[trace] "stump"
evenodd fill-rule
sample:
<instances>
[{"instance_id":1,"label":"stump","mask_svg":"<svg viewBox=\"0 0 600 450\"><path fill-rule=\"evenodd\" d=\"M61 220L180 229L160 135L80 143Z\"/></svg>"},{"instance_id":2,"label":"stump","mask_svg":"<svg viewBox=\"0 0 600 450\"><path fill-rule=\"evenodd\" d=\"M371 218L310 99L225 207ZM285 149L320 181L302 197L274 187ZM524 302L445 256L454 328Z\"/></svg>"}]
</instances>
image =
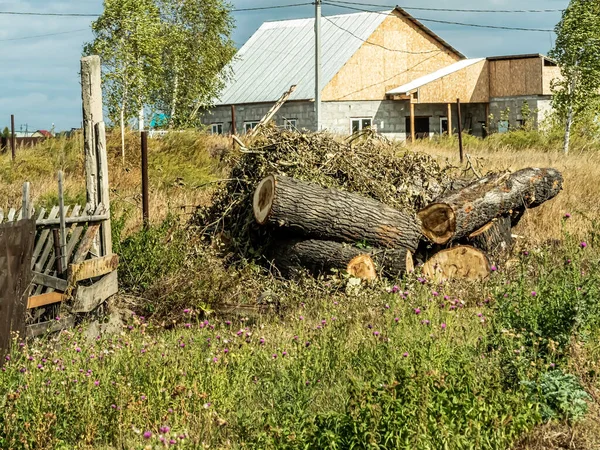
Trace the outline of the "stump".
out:
<instances>
[{"instance_id":1,"label":"stump","mask_svg":"<svg viewBox=\"0 0 600 450\"><path fill-rule=\"evenodd\" d=\"M487 257L482 251L470 246L458 246L445 250L441 251L428 260L423 267L423 273L426 277L439 281L452 279L481 280L487 277L490 272L490 265Z\"/></svg>"},{"instance_id":2,"label":"stump","mask_svg":"<svg viewBox=\"0 0 600 450\"><path fill-rule=\"evenodd\" d=\"M422 224L422 232L432 243L445 244L451 241L460 241L502 215L515 214L524 209L537 206L554 197L561 191L563 179L561 173L554 169L546 169L531 168L521 170L512 174L496 174L485 177L460 190L452 192L420 211L418 217Z\"/></svg>"},{"instance_id":3,"label":"stump","mask_svg":"<svg viewBox=\"0 0 600 450\"><path fill-rule=\"evenodd\" d=\"M482 251L488 256L497 257L510 250L513 244L512 231L512 217L509 215L504 215L490 222L480 229L468 236L464 241L465 245L470 245Z\"/></svg>"},{"instance_id":4,"label":"stump","mask_svg":"<svg viewBox=\"0 0 600 450\"><path fill-rule=\"evenodd\" d=\"M324 188L316 184L299 181L288 177L271 175L261 181L255 192L253 199L253 210L256 221L260 224L288 228L288 232L318 239L352 243L363 242L373 246L389 248L405 248L415 252L421 235L419 221L414 214L398 211L379 202L359 195L334 189Z\"/></svg>"}]
</instances>

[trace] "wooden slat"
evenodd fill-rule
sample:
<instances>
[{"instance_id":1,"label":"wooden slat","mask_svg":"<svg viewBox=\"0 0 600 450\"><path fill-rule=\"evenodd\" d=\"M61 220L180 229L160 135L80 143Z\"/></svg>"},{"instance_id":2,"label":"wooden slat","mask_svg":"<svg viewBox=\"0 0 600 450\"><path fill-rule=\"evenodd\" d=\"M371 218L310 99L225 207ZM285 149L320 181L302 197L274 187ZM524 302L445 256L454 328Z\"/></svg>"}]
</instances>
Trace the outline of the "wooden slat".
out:
<instances>
[{"instance_id":1,"label":"wooden slat","mask_svg":"<svg viewBox=\"0 0 600 450\"><path fill-rule=\"evenodd\" d=\"M63 318L59 321L49 321L36 324L31 324L26 327L26 334L28 338L40 336L47 333L51 333L60 331L64 329L72 328L75 324L75 316L68 316Z\"/></svg>"},{"instance_id":2,"label":"wooden slat","mask_svg":"<svg viewBox=\"0 0 600 450\"><path fill-rule=\"evenodd\" d=\"M53 289L62 291L66 291L68 284L66 280L49 275L37 272L33 272L33 283L44 286L49 287Z\"/></svg>"},{"instance_id":3,"label":"wooden slat","mask_svg":"<svg viewBox=\"0 0 600 450\"><path fill-rule=\"evenodd\" d=\"M99 203L104 206L107 214L110 214L110 197L107 154L106 141L105 126L104 122L99 122L95 125L98 167ZM112 254L112 240L111 221L108 219L102 223L100 232L101 240L101 246L102 256Z\"/></svg>"},{"instance_id":4,"label":"wooden slat","mask_svg":"<svg viewBox=\"0 0 600 450\"><path fill-rule=\"evenodd\" d=\"M118 255L114 254L103 257L91 259L83 262L69 265L68 281L70 285L74 285L76 282L87 279L98 277L109 273L116 270L118 266Z\"/></svg>"},{"instance_id":5,"label":"wooden slat","mask_svg":"<svg viewBox=\"0 0 600 450\"><path fill-rule=\"evenodd\" d=\"M99 230L100 224L94 224L89 226L73 258L73 263L76 264L84 261L88 254L94 243Z\"/></svg>"},{"instance_id":6,"label":"wooden slat","mask_svg":"<svg viewBox=\"0 0 600 450\"><path fill-rule=\"evenodd\" d=\"M8 217L7 221L10 222L14 221L15 213L16 215L16 210L14 208L10 208L8 215Z\"/></svg>"},{"instance_id":7,"label":"wooden slat","mask_svg":"<svg viewBox=\"0 0 600 450\"><path fill-rule=\"evenodd\" d=\"M102 213L98 215L91 215L82 216L74 218L68 217L64 220L66 224L81 223L93 223L100 222L110 219L110 214ZM52 220L48 219L42 220L37 222L37 226L40 227L55 226L60 225L60 220L61 219L57 218ZM103 211L106 208L102 208Z\"/></svg>"},{"instance_id":8,"label":"wooden slat","mask_svg":"<svg viewBox=\"0 0 600 450\"><path fill-rule=\"evenodd\" d=\"M68 264L70 260L70 256L75 246L78 242L81 234L83 230L83 225L72 224L68 230L67 243L66 247L65 252L66 259ZM72 217L79 215L82 206L76 205L73 212Z\"/></svg>"},{"instance_id":9,"label":"wooden slat","mask_svg":"<svg viewBox=\"0 0 600 450\"><path fill-rule=\"evenodd\" d=\"M32 268L34 267L40 253L49 236L50 230L43 230L38 237L33 253L32 264ZM59 211L58 206L54 206L49 213L48 218L55 218ZM43 207L41 213L45 212ZM36 224L37 227L37 221Z\"/></svg>"},{"instance_id":10,"label":"wooden slat","mask_svg":"<svg viewBox=\"0 0 600 450\"><path fill-rule=\"evenodd\" d=\"M104 302L111 296L117 293L118 289L118 282L117 271L113 271L105 276L97 282L90 286L78 286L75 295L71 311L75 313L87 313L92 311Z\"/></svg>"},{"instance_id":11,"label":"wooden slat","mask_svg":"<svg viewBox=\"0 0 600 450\"><path fill-rule=\"evenodd\" d=\"M27 308L30 309L38 307L61 302L66 299L66 295L61 292L51 292L46 294L36 295L28 298Z\"/></svg>"},{"instance_id":12,"label":"wooden slat","mask_svg":"<svg viewBox=\"0 0 600 450\"><path fill-rule=\"evenodd\" d=\"M3 222L4 218L4 212L2 208L0 208L0 225Z\"/></svg>"}]
</instances>

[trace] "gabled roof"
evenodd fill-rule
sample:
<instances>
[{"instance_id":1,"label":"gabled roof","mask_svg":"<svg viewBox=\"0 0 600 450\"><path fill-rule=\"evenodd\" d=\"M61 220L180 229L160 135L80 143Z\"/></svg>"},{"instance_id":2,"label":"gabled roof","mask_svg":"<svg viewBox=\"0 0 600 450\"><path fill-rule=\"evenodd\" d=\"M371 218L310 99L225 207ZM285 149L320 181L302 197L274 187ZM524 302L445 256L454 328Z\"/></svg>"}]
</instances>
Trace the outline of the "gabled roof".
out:
<instances>
[{"instance_id":1,"label":"gabled roof","mask_svg":"<svg viewBox=\"0 0 600 450\"><path fill-rule=\"evenodd\" d=\"M288 100L305 100L314 98L315 67L314 62L314 18L308 19L289 20L264 23L243 46L238 52L231 66L233 77L221 94L217 104L234 104L268 102L275 101L294 84L298 86ZM322 79L321 83L324 88L392 11L386 13L374 12L329 16L321 20L322 34L321 68Z\"/></svg>"},{"instance_id":2,"label":"gabled roof","mask_svg":"<svg viewBox=\"0 0 600 450\"><path fill-rule=\"evenodd\" d=\"M408 83L386 92L387 95L406 95L427 84L461 70L472 65L484 60L486 58L475 58L473 59L468 59L462 60L450 65L430 74L418 78Z\"/></svg>"}]
</instances>

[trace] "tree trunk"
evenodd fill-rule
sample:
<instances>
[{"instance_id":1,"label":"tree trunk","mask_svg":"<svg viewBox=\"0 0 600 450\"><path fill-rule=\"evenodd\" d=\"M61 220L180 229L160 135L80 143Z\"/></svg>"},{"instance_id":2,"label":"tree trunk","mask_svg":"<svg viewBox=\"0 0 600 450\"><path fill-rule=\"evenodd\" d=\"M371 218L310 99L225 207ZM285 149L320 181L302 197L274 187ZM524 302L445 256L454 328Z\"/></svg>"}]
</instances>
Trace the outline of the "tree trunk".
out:
<instances>
[{"instance_id":1,"label":"tree trunk","mask_svg":"<svg viewBox=\"0 0 600 450\"><path fill-rule=\"evenodd\" d=\"M125 128L124 111L124 107L122 107L120 113L120 124L122 153L122 160L124 166L125 164Z\"/></svg>"},{"instance_id":2,"label":"tree trunk","mask_svg":"<svg viewBox=\"0 0 600 450\"><path fill-rule=\"evenodd\" d=\"M143 131L145 126L144 121L144 108L142 105L139 112L138 124L138 128L140 132Z\"/></svg>"},{"instance_id":3,"label":"tree trunk","mask_svg":"<svg viewBox=\"0 0 600 450\"><path fill-rule=\"evenodd\" d=\"M412 251L416 250L420 237L419 223L415 215L398 211L372 199L366 198L359 195L329 188L324 188L316 184L298 181L288 177L271 175L260 182L255 192L253 200L253 210L256 221L262 225L270 225L289 228L291 232L320 239L354 243L363 242L374 246L390 248L406 248Z\"/></svg>"},{"instance_id":4,"label":"tree trunk","mask_svg":"<svg viewBox=\"0 0 600 450\"><path fill-rule=\"evenodd\" d=\"M470 245L482 251L492 258L497 258L502 255L511 250L513 244L512 233L512 217L509 215L503 215L484 226L467 237L464 241L465 244Z\"/></svg>"},{"instance_id":5,"label":"tree trunk","mask_svg":"<svg viewBox=\"0 0 600 450\"><path fill-rule=\"evenodd\" d=\"M174 124L174 122L176 111L176 105L178 93L178 88L179 80L177 71L176 70L174 77L174 84L173 91L171 108L169 120L170 127L172 128Z\"/></svg>"},{"instance_id":6,"label":"tree trunk","mask_svg":"<svg viewBox=\"0 0 600 450\"><path fill-rule=\"evenodd\" d=\"M557 170L550 168L545 169L529 168L511 174L496 174L485 177L458 191L454 192L423 209L418 213L418 217L422 223L422 232L432 243L443 244L453 241L460 241L490 222L494 219L506 214L515 214L524 209L538 206L554 197L561 191L563 179L561 174Z\"/></svg>"},{"instance_id":7,"label":"tree trunk","mask_svg":"<svg viewBox=\"0 0 600 450\"><path fill-rule=\"evenodd\" d=\"M359 248L346 244L332 241L310 240L276 241L271 254L275 265L283 275L289 277L301 272L304 268L314 275L329 274L336 270L348 273L356 277L373 281L379 275L384 275L392 277L400 277L409 270L414 270L411 252L405 249L376 250Z\"/></svg>"},{"instance_id":8,"label":"tree trunk","mask_svg":"<svg viewBox=\"0 0 600 450\"><path fill-rule=\"evenodd\" d=\"M490 267L489 262L486 256L482 251L470 246L457 246L440 252L436 254L423 265L423 274L428 278L437 281L443 281L451 279L481 280L487 277L490 272Z\"/></svg>"},{"instance_id":9,"label":"tree trunk","mask_svg":"<svg viewBox=\"0 0 600 450\"><path fill-rule=\"evenodd\" d=\"M569 152L570 142L570 137L573 118L573 108L571 103L569 107L567 116L565 134L564 139L564 143L563 152L566 156Z\"/></svg>"}]
</instances>

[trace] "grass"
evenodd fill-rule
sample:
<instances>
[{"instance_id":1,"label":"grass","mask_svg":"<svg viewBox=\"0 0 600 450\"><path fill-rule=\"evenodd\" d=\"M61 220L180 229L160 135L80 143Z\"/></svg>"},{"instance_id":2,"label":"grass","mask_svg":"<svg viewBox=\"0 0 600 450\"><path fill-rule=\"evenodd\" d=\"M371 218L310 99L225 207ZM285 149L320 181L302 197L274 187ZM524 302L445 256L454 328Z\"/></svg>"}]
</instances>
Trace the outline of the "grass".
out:
<instances>
[{"instance_id":1,"label":"grass","mask_svg":"<svg viewBox=\"0 0 600 450\"><path fill-rule=\"evenodd\" d=\"M184 132L151 144L151 180L155 202L154 224L148 231L139 231L135 135L128 135L128 160L122 165L117 141L111 140L111 176L117 213L113 225L116 249L121 256L120 277L123 296L135 313L120 309L126 320L121 334L97 337L84 323L74 330L35 341L17 339L0 376L0 448L332 448L450 448L600 448L600 413L597 402L600 394L600 256L596 222L599 167L595 153L565 157L554 151L507 148L485 150L479 142L467 151L485 170L553 165L565 174L565 191L553 201L527 213L517 232L521 237L513 257L485 282L476 285L459 283L435 284L415 274L401 280L357 286L343 275L324 280L281 281L252 264L226 266L192 229L181 227L180 206L208 201L211 183L224 176L228 154L221 151L224 141ZM52 200L51 177L57 167L63 167L72 183L69 191L75 199L83 185L73 142L54 143L54 166L31 179L35 186L48 186L46 192L35 192L38 203ZM413 146L456 163L456 153L450 141ZM25 174L48 149L24 150L19 173ZM21 192L17 176L0 190ZM0 171L15 166L0 156Z\"/></svg>"}]
</instances>

